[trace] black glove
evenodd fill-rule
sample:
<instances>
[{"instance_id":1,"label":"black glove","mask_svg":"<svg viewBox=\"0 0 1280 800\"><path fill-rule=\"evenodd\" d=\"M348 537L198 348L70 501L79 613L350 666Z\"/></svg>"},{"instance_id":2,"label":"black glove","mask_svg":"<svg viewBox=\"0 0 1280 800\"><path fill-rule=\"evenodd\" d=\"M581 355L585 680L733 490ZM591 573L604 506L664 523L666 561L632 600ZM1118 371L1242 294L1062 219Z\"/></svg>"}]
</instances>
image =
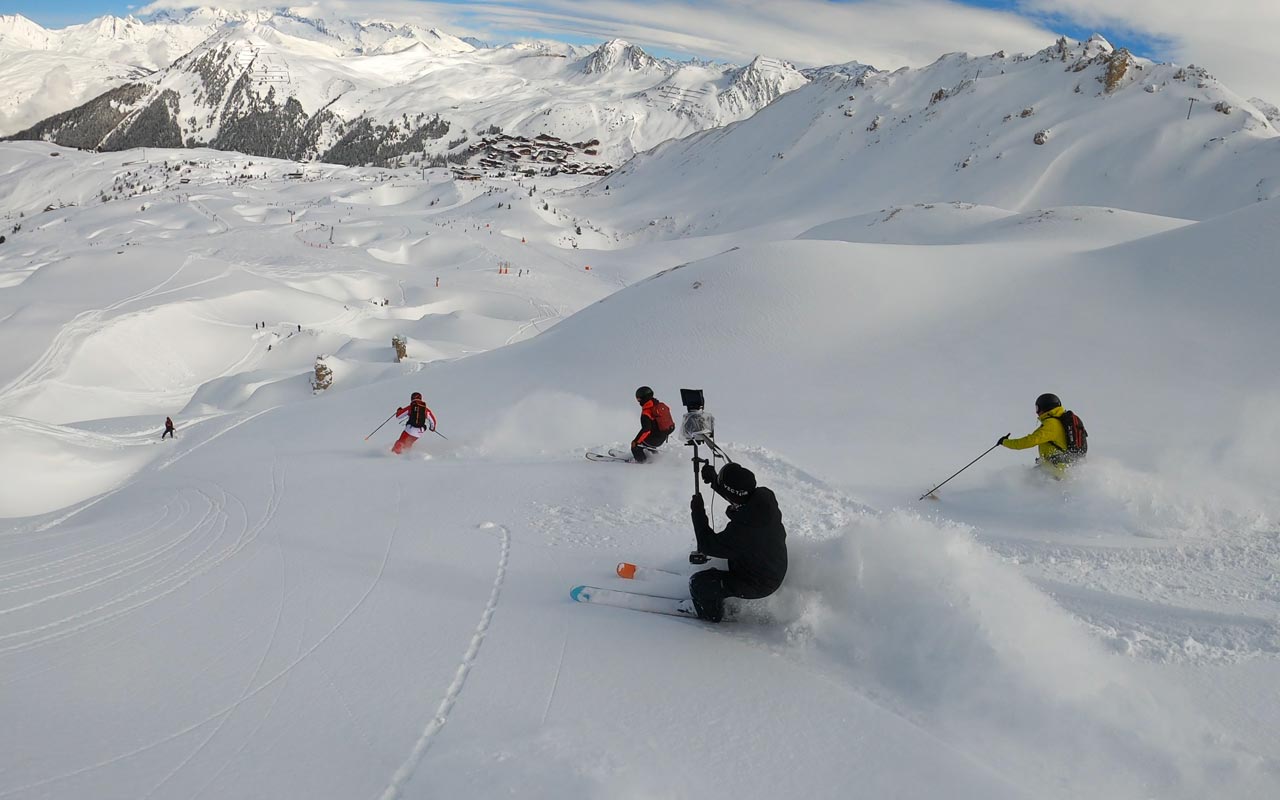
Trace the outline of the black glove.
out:
<instances>
[{"instance_id":1,"label":"black glove","mask_svg":"<svg viewBox=\"0 0 1280 800\"><path fill-rule=\"evenodd\" d=\"M997 445L1003 445L1008 438L1009 438L1011 434L1007 433L1000 437L997 442Z\"/></svg>"},{"instance_id":2,"label":"black glove","mask_svg":"<svg viewBox=\"0 0 1280 800\"><path fill-rule=\"evenodd\" d=\"M690 505L691 511L696 514L701 513L705 514L705 503L701 494L696 492L692 497Z\"/></svg>"},{"instance_id":3,"label":"black glove","mask_svg":"<svg viewBox=\"0 0 1280 800\"><path fill-rule=\"evenodd\" d=\"M709 485L713 485L717 477L717 472L711 463L704 463L701 469L701 477L704 482Z\"/></svg>"}]
</instances>

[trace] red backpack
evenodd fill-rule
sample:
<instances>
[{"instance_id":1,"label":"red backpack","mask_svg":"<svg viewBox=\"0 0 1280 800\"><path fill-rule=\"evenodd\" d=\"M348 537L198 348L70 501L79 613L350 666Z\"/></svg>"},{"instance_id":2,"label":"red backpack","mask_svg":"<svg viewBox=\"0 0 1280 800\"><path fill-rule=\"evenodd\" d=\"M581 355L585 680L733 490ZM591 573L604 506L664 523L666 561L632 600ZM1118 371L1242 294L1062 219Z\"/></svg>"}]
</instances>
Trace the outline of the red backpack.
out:
<instances>
[{"instance_id":1,"label":"red backpack","mask_svg":"<svg viewBox=\"0 0 1280 800\"><path fill-rule=\"evenodd\" d=\"M674 432L676 426L668 405L655 399L653 411L653 417L657 425L659 432L666 434Z\"/></svg>"},{"instance_id":2,"label":"red backpack","mask_svg":"<svg viewBox=\"0 0 1280 800\"><path fill-rule=\"evenodd\" d=\"M1049 459L1053 463L1070 464L1084 457L1088 450L1088 433L1079 417L1072 412L1067 410L1058 418L1063 427L1067 444L1065 449L1053 443L1061 451Z\"/></svg>"}]
</instances>

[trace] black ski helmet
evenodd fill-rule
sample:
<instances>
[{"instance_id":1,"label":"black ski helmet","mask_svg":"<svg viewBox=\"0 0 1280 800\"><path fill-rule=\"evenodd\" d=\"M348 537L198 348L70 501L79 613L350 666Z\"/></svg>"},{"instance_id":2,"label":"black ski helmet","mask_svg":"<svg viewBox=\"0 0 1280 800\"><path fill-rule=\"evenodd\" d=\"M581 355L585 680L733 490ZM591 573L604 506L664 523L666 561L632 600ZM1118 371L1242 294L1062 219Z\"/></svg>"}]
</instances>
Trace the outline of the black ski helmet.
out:
<instances>
[{"instance_id":1,"label":"black ski helmet","mask_svg":"<svg viewBox=\"0 0 1280 800\"><path fill-rule=\"evenodd\" d=\"M722 496L731 503L741 504L747 501L757 485L755 476L750 470L734 462L729 462L722 467L719 473L717 483L717 489Z\"/></svg>"},{"instance_id":2,"label":"black ski helmet","mask_svg":"<svg viewBox=\"0 0 1280 800\"><path fill-rule=\"evenodd\" d=\"M635 395L636 399L641 402L647 402L654 398L654 391L649 386L641 386L636 390Z\"/></svg>"},{"instance_id":3,"label":"black ski helmet","mask_svg":"<svg viewBox=\"0 0 1280 800\"><path fill-rule=\"evenodd\" d=\"M1036 410L1039 415L1047 412L1062 405L1061 401L1056 394L1046 393L1039 396L1035 402Z\"/></svg>"},{"instance_id":4,"label":"black ski helmet","mask_svg":"<svg viewBox=\"0 0 1280 800\"><path fill-rule=\"evenodd\" d=\"M422 399L422 393L414 391L411 396L411 400L417 400Z\"/></svg>"}]
</instances>

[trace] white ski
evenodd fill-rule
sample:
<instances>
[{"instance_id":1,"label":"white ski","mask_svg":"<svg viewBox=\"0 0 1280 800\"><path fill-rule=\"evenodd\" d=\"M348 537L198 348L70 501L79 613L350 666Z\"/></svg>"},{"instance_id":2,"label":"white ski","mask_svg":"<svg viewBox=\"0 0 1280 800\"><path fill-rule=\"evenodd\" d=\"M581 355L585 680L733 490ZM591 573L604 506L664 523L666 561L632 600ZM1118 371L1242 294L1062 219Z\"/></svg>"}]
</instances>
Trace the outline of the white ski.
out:
<instances>
[{"instance_id":1,"label":"white ski","mask_svg":"<svg viewBox=\"0 0 1280 800\"><path fill-rule=\"evenodd\" d=\"M611 606L666 615L696 618L691 599L663 597L582 585L573 588L570 593L571 598L577 602Z\"/></svg>"},{"instance_id":2,"label":"white ski","mask_svg":"<svg viewBox=\"0 0 1280 800\"><path fill-rule=\"evenodd\" d=\"M641 581L667 581L673 579L688 580L689 574L680 572L643 566L627 562L619 562L616 568L616 573L620 578Z\"/></svg>"}]
</instances>

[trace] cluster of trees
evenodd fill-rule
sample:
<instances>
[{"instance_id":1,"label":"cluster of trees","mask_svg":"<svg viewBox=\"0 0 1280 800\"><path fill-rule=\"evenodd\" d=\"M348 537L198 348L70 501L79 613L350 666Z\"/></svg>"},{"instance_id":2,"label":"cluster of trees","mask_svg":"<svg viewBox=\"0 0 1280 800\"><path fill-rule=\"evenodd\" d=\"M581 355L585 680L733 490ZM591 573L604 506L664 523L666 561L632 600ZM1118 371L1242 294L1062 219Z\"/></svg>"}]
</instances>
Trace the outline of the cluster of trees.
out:
<instances>
[{"instance_id":1,"label":"cluster of trees","mask_svg":"<svg viewBox=\"0 0 1280 800\"><path fill-rule=\"evenodd\" d=\"M405 126L405 121L379 124L366 117L362 117L345 126L338 141L321 157L324 161L349 165L391 166L399 159L423 151L427 142L444 138L449 133L450 123L439 114ZM428 158L427 166L445 166L449 162L437 163Z\"/></svg>"}]
</instances>

